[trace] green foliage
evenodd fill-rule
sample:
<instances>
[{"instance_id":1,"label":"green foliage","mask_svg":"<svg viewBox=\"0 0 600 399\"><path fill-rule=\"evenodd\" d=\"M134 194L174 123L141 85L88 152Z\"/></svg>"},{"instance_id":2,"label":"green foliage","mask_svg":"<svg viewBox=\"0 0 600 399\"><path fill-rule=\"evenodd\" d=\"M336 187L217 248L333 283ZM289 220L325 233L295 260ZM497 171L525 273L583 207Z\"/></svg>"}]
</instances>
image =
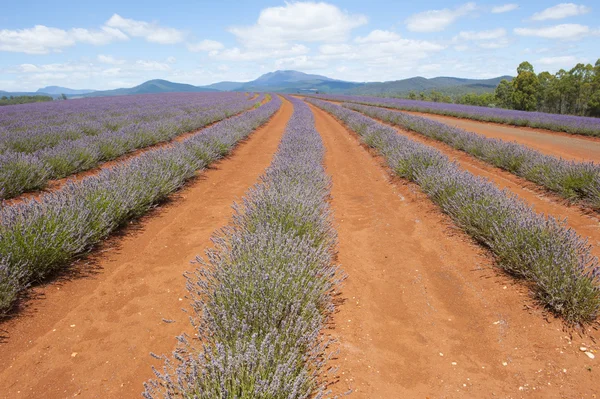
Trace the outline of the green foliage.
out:
<instances>
[{"instance_id":1,"label":"green foliage","mask_svg":"<svg viewBox=\"0 0 600 399\"><path fill-rule=\"evenodd\" d=\"M52 97L48 96L41 96L37 95L31 96L25 95L27 96L2 96L0 99L0 106L5 105L12 105L30 103L38 102L42 102L53 101Z\"/></svg>"},{"instance_id":2,"label":"green foliage","mask_svg":"<svg viewBox=\"0 0 600 399\"><path fill-rule=\"evenodd\" d=\"M537 76L534 71L533 66L527 62L522 62L517 69L518 75L512 82L513 89L512 96L512 102L514 109L520 110L531 111L536 110L537 104L537 95L539 88L539 81Z\"/></svg>"}]
</instances>

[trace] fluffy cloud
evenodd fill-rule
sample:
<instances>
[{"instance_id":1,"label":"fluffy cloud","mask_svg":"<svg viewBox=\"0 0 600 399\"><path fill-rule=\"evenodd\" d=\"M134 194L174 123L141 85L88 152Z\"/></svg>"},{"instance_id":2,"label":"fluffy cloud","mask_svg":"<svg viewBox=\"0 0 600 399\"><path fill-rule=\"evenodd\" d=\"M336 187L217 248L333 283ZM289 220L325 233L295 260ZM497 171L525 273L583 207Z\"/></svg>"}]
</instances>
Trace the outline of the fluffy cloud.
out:
<instances>
[{"instance_id":1,"label":"fluffy cloud","mask_svg":"<svg viewBox=\"0 0 600 399\"><path fill-rule=\"evenodd\" d=\"M551 39L574 40L594 34L598 34L598 31L594 31L587 26L578 24L562 24L560 25L538 28L517 28L513 30L517 35L537 37Z\"/></svg>"},{"instance_id":2,"label":"fluffy cloud","mask_svg":"<svg viewBox=\"0 0 600 399\"><path fill-rule=\"evenodd\" d=\"M99 30L91 30L79 28L75 28L68 31L56 28L48 27L41 25L37 25L32 28L17 30L0 29L0 51L21 52L29 54L46 54L50 52L55 52L74 45L78 42L96 45L102 45L119 40L127 40L127 36L117 29L105 27Z\"/></svg>"},{"instance_id":3,"label":"fluffy cloud","mask_svg":"<svg viewBox=\"0 0 600 399\"><path fill-rule=\"evenodd\" d=\"M161 44L173 44L181 42L184 40L184 33L179 30L172 28L161 27L154 23L124 18L117 14L114 14L105 24L107 27L119 29L131 36L144 38L146 41Z\"/></svg>"},{"instance_id":4,"label":"fluffy cloud","mask_svg":"<svg viewBox=\"0 0 600 399\"><path fill-rule=\"evenodd\" d=\"M518 9L519 7L518 5L513 3L508 3L510 4L505 4L500 6L496 6L491 9L492 13L503 13L512 11Z\"/></svg>"},{"instance_id":5,"label":"fluffy cloud","mask_svg":"<svg viewBox=\"0 0 600 399\"><path fill-rule=\"evenodd\" d=\"M29 28L16 30L0 29L0 51L20 52L30 54L46 54L52 52L58 52L79 43L95 45L105 45L112 42L128 40L130 36L143 38L150 42L165 44L177 43L183 41L184 35L181 31L171 28L165 28L152 23L123 18L116 13L99 29L74 28L67 30L39 25Z\"/></svg>"},{"instance_id":6,"label":"fluffy cloud","mask_svg":"<svg viewBox=\"0 0 600 399\"><path fill-rule=\"evenodd\" d=\"M442 31L458 19L476 10L476 3L470 2L453 9L431 10L415 14L406 19L407 29L414 32L435 32Z\"/></svg>"},{"instance_id":7,"label":"fluffy cloud","mask_svg":"<svg viewBox=\"0 0 600 399\"><path fill-rule=\"evenodd\" d=\"M375 30L371 32L365 37L359 37L355 39L356 42L361 44L368 43L378 43L389 42L393 41L400 40L400 36L395 32L380 30Z\"/></svg>"},{"instance_id":8,"label":"fluffy cloud","mask_svg":"<svg viewBox=\"0 0 600 399\"><path fill-rule=\"evenodd\" d=\"M321 2L292 2L284 6L267 8L262 10L257 21L254 25L245 27L234 27L229 29L246 48L282 48L287 46L289 42L337 42L346 40L352 29L367 23L367 17L360 15L352 15L345 12L334 5Z\"/></svg>"},{"instance_id":9,"label":"fluffy cloud","mask_svg":"<svg viewBox=\"0 0 600 399\"><path fill-rule=\"evenodd\" d=\"M303 45L299 44L295 44L290 47L283 49L273 49L251 50L244 50L236 47L219 51L210 51L209 56L213 59L221 61L253 61L290 56L303 55L309 53L310 49Z\"/></svg>"},{"instance_id":10,"label":"fluffy cloud","mask_svg":"<svg viewBox=\"0 0 600 399\"><path fill-rule=\"evenodd\" d=\"M193 44L188 44L187 48L188 46L189 51L196 52L206 51L207 52L220 50L224 48L224 45L220 42L212 40L204 40L200 42Z\"/></svg>"},{"instance_id":11,"label":"fluffy cloud","mask_svg":"<svg viewBox=\"0 0 600 399\"><path fill-rule=\"evenodd\" d=\"M531 19L537 21L562 19L568 17L586 14L591 11L590 8L582 5L577 5L573 3L562 3L555 6L546 9L540 12L534 14Z\"/></svg>"},{"instance_id":12,"label":"fluffy cloud","mask_svg":"<svg viewBox=\"0 0 600 399\"><path fill-rule=\"evenodd\" d=\"M117 59L112 56L108 55L103 55L101 54L97 56L97 60L101 63L103 64L114 65L121 65L126 63L126 61L121 59Z\"/></svg>"},{"instance_id":13,"label":"fluffy cloud","mask_svg":"<svg viewBox=\"0 0 600 399\"><path fill-rule=\"evenodd\" d=\"M497 29L481 31L461 31L458 35L454 37L454 40L472 40L476 41L483 40L489 40L502 38L506 36L506 30L502 28Z\"/></svg>"}]
</instances>

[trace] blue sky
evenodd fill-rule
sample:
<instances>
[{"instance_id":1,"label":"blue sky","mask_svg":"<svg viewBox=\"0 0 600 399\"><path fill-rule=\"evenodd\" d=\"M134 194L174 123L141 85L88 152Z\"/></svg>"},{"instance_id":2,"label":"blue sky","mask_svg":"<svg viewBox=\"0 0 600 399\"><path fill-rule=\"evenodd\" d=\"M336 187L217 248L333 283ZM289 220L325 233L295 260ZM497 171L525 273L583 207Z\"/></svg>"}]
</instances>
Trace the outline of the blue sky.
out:
<instances>
[{"instance_id":1,"label":"blue sky","mask_svg":"<svg viewBox=\"0 0 600 399\"><path fill-rule=\"evenodd\" d=\"M179 1L175 0L115 1L22 0L3 3L0 19L0 90L17 91L35 90L46 85L99 89L133 86L149 79L158 78L199 85L225 80L248 81L275 69L293 69L353 81L385 81L417 76L450 76L482 78L513 74L520 61L529 60L537 71L547 70L551 72L574 66L577 62L594 63L600 56L597 43L600 37L600 4L590 1L571 3L552 1L501 0L492 2L444 1L396 2L372 0L368 1L287 2L279 1Z\"/></svg>"}]
</instances>

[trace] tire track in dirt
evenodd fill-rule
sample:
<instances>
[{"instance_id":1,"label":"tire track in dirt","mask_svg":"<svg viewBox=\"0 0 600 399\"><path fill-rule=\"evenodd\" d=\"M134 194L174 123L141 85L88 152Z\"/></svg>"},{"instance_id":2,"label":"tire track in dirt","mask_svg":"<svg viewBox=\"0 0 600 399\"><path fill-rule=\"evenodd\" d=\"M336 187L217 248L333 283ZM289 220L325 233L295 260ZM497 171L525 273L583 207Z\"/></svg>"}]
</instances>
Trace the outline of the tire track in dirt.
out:
<instances>
[{"instance_id":1,"label":"tire track in dirt","mask_svg":"<svg viewBox=\"0 0 600 399\"><path fill-rule=\"evenodd\" d=\"M44 299L33 301L22 314L0 326L5 343L0 343L0 396L8 398L61 398L77 396L84 398L127 398L140 397L143 382L153 377L151 366L162 367L162 362L150 357L149 353L170 353L176 345L175 337L183 332L194 335L187 316L180 308L189 306L182 273L193 268L189 261L209 247L212 233L228 223L232 214L231 205L235 199L239 199L264 171L271 161L293 110L291 103L284 99L282 106L267 124L255 132L226 159L216 163L178 193L176 198L124 231L123 237L92 256L98 271L95 275L35 289Z\"/></svg>"},{"instance_id":2,"label":"tire track in dirt","mask_svg":"<svg viewBox=\"0 0 600 399\"><path fill-rule=\"evenodd\" d=\"M311 105L319 132L326 146L326 168L332 179L332 206L338 238L338 260L348 277L342 289L343 304L338 307L330 333L339 340L340 354L331 364L340 367L341 380L330 387L336 394L354 388L353 398L442 397L507 397L572 398L591 397L598 390L597 371L590 372L585 368L596 364L577 349L581 344L590 345L591 337L568 339L560 320L544 320L539 309L523 310L523 303L532 304L522 284L493 270L490 255L455 227L415 185L390 176L381 159L374 156L332 116Z\"/></svg>"},{"instance_id":3,"label":"tire track in dirt","mask_svg":"<svg viewBox=\"0 0 600 399\"><path fill-rule=\"evenodd\" d=\"M413 140L435 148L446 155L452 160L457 162L461 168L475 175L488 179L501 189L505 189L533 207L536 212L552 216L560 220L567 219L567 225L583 237L587 238L592 247L592 253L600 259L600 220L596 212L590 210L586 211L576 204L569 204L567 200L535 184L499 168L495 167L468 154L436 140L425 137L417 133L407 131L378 120L379 123L385 124L393 128L399 133Z\"/></svg>"},{"instance_id":4,"label":"tire track in dirt","mask_svg":"<svg viewBox=\"0 0 600 399\"><path fill-rule=\"evenodd\" d=\"M495 123L489 123L448 116L409 111L401 111L394 109L389 109L397 112L401 112L430 119L490 138L498 138L507 141L514 141L546 154L571 160L600 162L600 142L599 138L525 127L519 127Z\"/></svg>"}]
</instances>

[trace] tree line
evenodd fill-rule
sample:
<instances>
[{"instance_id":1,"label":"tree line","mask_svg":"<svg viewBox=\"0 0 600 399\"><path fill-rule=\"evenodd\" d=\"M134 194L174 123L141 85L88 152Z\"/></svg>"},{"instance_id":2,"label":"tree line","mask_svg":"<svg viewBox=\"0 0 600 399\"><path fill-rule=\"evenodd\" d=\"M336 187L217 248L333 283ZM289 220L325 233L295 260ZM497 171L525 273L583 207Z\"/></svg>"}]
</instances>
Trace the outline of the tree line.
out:
<instances>
[{"instance_id":1,"label":"tree line","mask_svg":"<svg viewBox=\"0 0 600 399\"><path fill-rule=\"evenodd\" d=\"M517 77L510 81L502 80L496 89L495 94L499 106L506 108L529 111L536 111L561 114L567 114L600 117L600 58L594 65L579 63L568 71L561 69L555 74L544 72L536 74L532 65L528 62L522 62L517 69Z\"/></svg>"},{"instance_id":2,"label":"tree line","mask_svg":"<svg viewBox=\"0 0 600 399\"><path fill-rule=\"evenodd\" d=\"M45 96L35 95L33 96L26 95L22 96L4 96L0 97L0 106L7 105L23 104L27 103L40 102L53 101L53 98L50 96Z\"/></svg>"},{"instance_id":3,"label":"tree line","mask_svg":"<svg viewBox=\"0 0 600 399\"><path fill-rule=\"evenodd\" d=\"M562 69L553 75L546 71L536 74L532 65L528 62L522 62L517 69L517 76L510 81L503 79L492 93L469 93L453 96L434 90L418 93L412 91L402 97L417 100L442 102L530 111L536 111L550 113L600 117L600 58L594 65L579 63L568 71Z\"/></svg>"}]
</instances>

